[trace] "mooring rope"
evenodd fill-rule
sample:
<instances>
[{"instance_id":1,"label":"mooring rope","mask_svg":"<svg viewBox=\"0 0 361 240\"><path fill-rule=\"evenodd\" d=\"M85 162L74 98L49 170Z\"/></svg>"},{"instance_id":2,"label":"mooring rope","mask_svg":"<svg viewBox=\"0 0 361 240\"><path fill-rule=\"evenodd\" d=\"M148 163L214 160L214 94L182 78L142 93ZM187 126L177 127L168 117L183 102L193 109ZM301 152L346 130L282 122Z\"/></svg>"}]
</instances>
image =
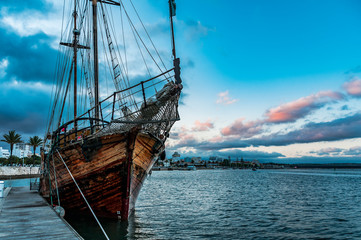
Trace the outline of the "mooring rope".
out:
<instances>
[{"instance_id":1,"label":"mooring rope","mask_svg":"<svg viewBox=\"0 0 361 240\"><path fill-rule=\"evenodd\" d=\"M57 193L57 195L58 205L61 206L60 201L59 192L57 182L56 172L54 159L53 152L52 154L53 166L54 176L55 182ZM49 174L50 176L50 173Z\"/></svg>"},{"instance_id":2,"label":"mooring rope","mask_svg":"<svg viewBox=\"0 0 361 240\"><path fill-rule=\"evenodd\" d=\"M77 183L69 169L66 164L58 150L56 149L57 152L59 156L67 170L71 177L78 189L86 203L94 217L102 231L106 238L107 239L109 240L109 238L106 233L98 219L92 209L90 205L86 199L80 188Z\"/></svg>"}]
</instances>

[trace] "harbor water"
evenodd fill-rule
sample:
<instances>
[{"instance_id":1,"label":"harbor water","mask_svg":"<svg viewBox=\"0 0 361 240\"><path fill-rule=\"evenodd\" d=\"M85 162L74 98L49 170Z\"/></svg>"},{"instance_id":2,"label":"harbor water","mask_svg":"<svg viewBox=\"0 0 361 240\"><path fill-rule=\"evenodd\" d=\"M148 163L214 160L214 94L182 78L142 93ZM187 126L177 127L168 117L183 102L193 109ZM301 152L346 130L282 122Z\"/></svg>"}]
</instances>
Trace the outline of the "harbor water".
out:
<instances>
[{"instance_id":1,"label":"harbor water","mask_svg":"<svg viewBox=\"0 0 361 240\"><path fill-rule=\"evenodd\" d=\"M145 182L137 202L135 214L127 222L122 222L100 219L110 239L361 239L361 170L316 170L230 170L164 171L154 172ZM68 212L66 218L79 233L86 239L104 239L102 233L94 220L89 217L73 216Z\"/></svg>"}]
</instances>

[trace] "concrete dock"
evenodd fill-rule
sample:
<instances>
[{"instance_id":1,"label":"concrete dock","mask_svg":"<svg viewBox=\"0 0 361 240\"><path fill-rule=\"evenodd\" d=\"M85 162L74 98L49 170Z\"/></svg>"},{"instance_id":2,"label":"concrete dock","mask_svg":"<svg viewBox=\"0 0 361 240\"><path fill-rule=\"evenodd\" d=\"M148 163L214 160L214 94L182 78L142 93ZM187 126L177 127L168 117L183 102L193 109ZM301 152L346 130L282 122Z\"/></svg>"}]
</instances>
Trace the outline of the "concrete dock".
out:
<instances>
[{"instance_id":1,"label":"concrete dock","mask_svg":"<svg viewBox=\"0 0 361 240\"><path fill-rule=\"evenodd\" d=\"M79 234L74 231L65 221L57 215L43 198L39 195L37 191L32 191L27 187L13 187L6 197L0 202L0 239L19 239L17 240L25 239L29 240L34 239L82 239Z\"/></svg>"}]
</instances>

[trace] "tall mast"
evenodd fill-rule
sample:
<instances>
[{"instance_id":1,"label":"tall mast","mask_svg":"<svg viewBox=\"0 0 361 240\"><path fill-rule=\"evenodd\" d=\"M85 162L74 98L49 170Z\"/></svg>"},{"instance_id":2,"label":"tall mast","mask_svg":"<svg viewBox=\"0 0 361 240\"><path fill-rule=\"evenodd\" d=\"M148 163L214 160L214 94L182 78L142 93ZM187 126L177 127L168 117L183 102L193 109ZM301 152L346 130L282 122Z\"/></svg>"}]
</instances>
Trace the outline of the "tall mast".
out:
<instances>
[{"instance_id":1,"label":"tall mast","mask_svg":"<svg viewBox=\"0 0 361 240\"><path fill-rule=\"evenodd\" d=\"M172 44L172 50L173 58L176 59L175 40L174 35L173 19L173 16L175 16L175 6L176 6L174 2L174 0L169 0L169 4L170 20L171 28Z\"/></svg>"},{"instance_id":2,"label":"tall mast","mask_svg":"<svg viewBox=\"0 0 361 240\"><path fill-rule=\"evenodd\" d=\"M175 0L169 0L169 1L170 21L171 25L172 47L173 61L175 77L175 82L176 84L180 84L182 81L180 77L180 59L176 57L175 42L174 31L173 20L173 16L177 15L176 14L176 5Z\"/></svg>"},{"instance_id":3,"label":"tall mast","mask_svg":"<svg viewBox=\"0 0 361 240\"><path fill-rule=\"evenodd\" d=\"M99 119L99 102L98 75L99 75L98 70L98 50L97 31L97 0L92 0L93 20L93 40L94 60L94 80L95 104L95 118Z\"/></svg>"},{"instance_id":4,"label":"tall mast","mask_svg":"<svg viewBox=\"0 0 361 240\"><path fill-rule=\"evenodd\" d=\"M77 49L78 41L77 36L79 35L79 31L77 29L77 17L76 0L74 0L74 13L73 11L74 23L73 35L74 37L73 41L74 59L74 63L73 61L74 67L74 119L76 119L77 115ZM77 122L74 122L74 128L76 131L77 127Z\"/></svg>"}]
</instances>

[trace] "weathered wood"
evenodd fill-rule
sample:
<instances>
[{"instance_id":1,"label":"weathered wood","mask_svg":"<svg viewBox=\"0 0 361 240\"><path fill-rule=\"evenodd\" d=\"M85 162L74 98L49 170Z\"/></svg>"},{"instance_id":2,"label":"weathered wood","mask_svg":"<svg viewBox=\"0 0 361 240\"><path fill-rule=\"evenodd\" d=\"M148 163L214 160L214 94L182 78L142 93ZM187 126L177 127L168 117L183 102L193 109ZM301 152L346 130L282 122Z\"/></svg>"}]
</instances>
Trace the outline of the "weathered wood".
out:
<instances>
[{"instance_id":1,"label":"weathered wood","mask_svg":"<svg viewBox=\"0 0 361 240\"><path fill-rule=\"evenodd\" d=\"M126 133L110 135L89 140L80 141L70 144L58 150L80 187L96 215L99 216L127 220L129 214L133 208L143 182L149 171L153 165L163 145L159 140L146 134L130 131ZM52 158L49 163L51 186L54 203L62 206L67 211L89 213L89 210L61 160L57 154L53 154L57 184L55 182L54 168ZM41 194L44 196L49 196L49 186L48 175L43 174L41 184ZM59 194L60 205L57 200L57 194Z\"/></svg>"},{"instance_id":2,"label":"weathered wood","mask_svg":"<svg viewBox=\"0 0 361 240\"><path fill-rule=\"evenodd\" d=\"M10 193L5 200L0 216L0 239L25 239L29 240L34 239L82 239L70 226L53 211L42 197L35 191L30 191L28 187L13 187Z\"/></svg>"}]
</instances>

